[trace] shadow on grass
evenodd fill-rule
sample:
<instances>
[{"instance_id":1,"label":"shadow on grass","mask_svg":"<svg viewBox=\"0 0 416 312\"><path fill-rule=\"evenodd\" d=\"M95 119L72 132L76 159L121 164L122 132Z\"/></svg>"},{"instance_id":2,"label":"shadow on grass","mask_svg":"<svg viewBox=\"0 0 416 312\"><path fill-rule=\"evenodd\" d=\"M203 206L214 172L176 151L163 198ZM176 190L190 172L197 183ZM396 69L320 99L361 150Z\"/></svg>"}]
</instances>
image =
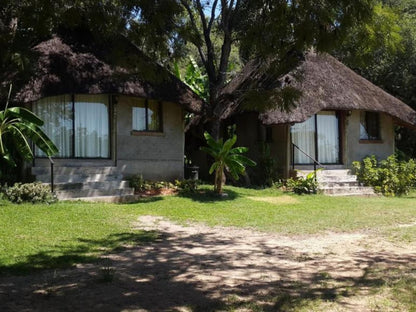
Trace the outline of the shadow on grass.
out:
<instances>
[{"instance_id":1,"label":"shadow on grass","mask_svg":"<svg viewBox=\"0 0 416 312\"><path fill-rule=\"evenodd\" d=\"M240 194L234 191L230 190L225 190L222 196L216 193L212 190L204 189L200 189L202 190L198 190L195 192L179 192L177 196L191 199L191 200L203 203L219 202L224 201L229 201L234 200L239 197L240 197Z\"/></svg>"},{"instance_id":2,"label":"shadow on grass","mask_svg":"<svg viewBox=\"0 0 416 312\"><path fill-rule=\"evenodd\" d=\"M112 234L103 239L93 240L78 238L75 244L71 246L63 245L57 246L26 257L22 260L12 265L2 265L0 262L0 274L25 275L37 271L48 269L67 268L79 263L96 262L102 254L122 251L127 246L144 244L153 242L161 238L159 233L154 231L139 231L135 233L122 233Z\"/></svg>"},{"instance_id":3,"label":"shadow on grass","mask_svg":"<svg viewBox=\"0 0 416 312\"><path fill-rule=\"evenodd\" d=\"M119 203L122 205L128 205L144 203L149 203L156 202L164 200L163 196L145 196L138 198L133 201L124 203Z\"/></svg>"},{"instance_id":4,"label":"shadow on grass","mask_svg":"<svg viewBox=\"0 0 416 312\"><path fill-rule=\"evenodd\" d=\"M140 232L135 234L129 233L118 233L101 240L79 240L80 245L73 248L57 248L54 255L53 250L33 255L25 261L27 267L51 268L54 261L66 265L79 261L97 260L88 256L89 252L102 249L120 252L109 256L116 277L109 283L98 283L97 274L99 267L91 266L82 269L59 272L49 278L50 274L25 276L20 279L10 277L0 278L0 305L5 311L34 310L75 310L91 311L98 310L112 311L131 310L162 311L177 311L180 306L195 312L244 310L253 311L290 311L299 309L312 310L309 306L323 302L337 303L345 310L357 310L357 306L350 305L346 299L369 290L376 290L388 283L394 285L405 275L408 279L402 288L416 284L416 268L409 269L413 259L412 255L362 251L352 254L352 259L339 259L333 262L320 255L299 256L299 250L286 246L269 245L267 238L249 247L229 249L241 243L241 238L217 236L215 232L182 232L178 235L166 232ZM256 261L266 255L282 261L277 266L275 261ZM120 245L138 245L142 247L120 250ZM361 274L350 273L358 267L365 267ZM248 258L257 259L253 263L235 260ZM243 270L245 274L232 277L233 273Z\"/></svg>"}]
</instances>

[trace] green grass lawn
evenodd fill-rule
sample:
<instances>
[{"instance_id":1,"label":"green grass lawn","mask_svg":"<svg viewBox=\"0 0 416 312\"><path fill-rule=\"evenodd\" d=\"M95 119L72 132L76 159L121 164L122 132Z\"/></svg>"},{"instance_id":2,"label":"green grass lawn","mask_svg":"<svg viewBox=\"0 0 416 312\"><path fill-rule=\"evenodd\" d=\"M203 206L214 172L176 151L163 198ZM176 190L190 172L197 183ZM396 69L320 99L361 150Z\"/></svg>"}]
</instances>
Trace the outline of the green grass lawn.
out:
<instances>
[{"instance_id":1,"label":"green grass lawn","mask_svg":"<svg viewBox=\"0 0 416 312\"><path fill-rule=\"evenodd\" d=\"M407 241L416 241L416 227L404 227L399 231L391 231L394 226L416 222L416 193L400 198L327 197L322 195L304 196L289 195L273 189L260 190L226 187L229 197L221 199L208 194L202 194L191 196L171 196L147 198L135 204L111 204L76 202L61 202L50 205L12 204L0 200L0 273L25 273L38 269L67 267L75 263L93 261L100 255L129 244L147 243L157 238L157 233L133 230L132 224L139 216L148 214L162 216L181 223L191 222L201 222L211 225L249 227L254 229L291 235L318 233L327 231L348 232L365 230L375 231L396 240Z\"/></svg>"}]
</instances>

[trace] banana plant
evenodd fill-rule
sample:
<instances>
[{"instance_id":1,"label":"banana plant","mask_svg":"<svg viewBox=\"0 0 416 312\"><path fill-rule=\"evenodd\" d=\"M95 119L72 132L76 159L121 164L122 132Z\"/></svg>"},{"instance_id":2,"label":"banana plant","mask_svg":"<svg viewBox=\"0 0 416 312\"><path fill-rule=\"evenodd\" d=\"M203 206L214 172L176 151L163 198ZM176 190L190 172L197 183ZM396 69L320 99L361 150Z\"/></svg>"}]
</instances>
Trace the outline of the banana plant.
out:
<instances>
[{"instance_id":1,"label":"banana plant","mask_svg":"<svg viewBox=\"0 0 416 312\"><path fill-rule=\"evenodd\" d=\"M11 88L10 86L7 102L4 110L0 111L0 159L4 160L12 166L16 166L16 163L12 155L12 149L21 156L23 160L29 161L33 159L33 154L30 141L32 142L48 156L52 156L58 152L58 149L41 128L43 125L43 121L28 109L21 107L8 107L11 92Z\"/></svg>"},{"instance_id":2,"label":"banana plant","mask_svg":"<svg viewBox=\"0 0 416 312\"><path fill-rule=\"evenodd\" d=\"M174 73L177 77L191 88L199 97L205 101L208 101L209 96L208 83L208 76L202 73L202 71L195 60L191 55L189 58L189 62L185 69L185 74L182 76L178 63L174 63Z\"/></svg>"},{"instance_id":3,"label":"banana plant","mask_svg":"<svg viewBox=\"0 0 416 312\"><path fill-rule=\"evenodd\" d=\"M224 142L222 138L216 141L207 131L204 135L208 146L201 147L201 150L209 154L214 158L214 162L209 170L209 174L211 174L215 171L214 191L219 194L222 194L223 186L225 183L225 171L229 172L232 177L236 180L238 180L240 175L244 174L246 166L255 166L256 164L254 161L246 157L242 154L248 151L248 148L244 147L233 147L237 140L237 136L234 135Z\"/></svg>"}]
</instances>

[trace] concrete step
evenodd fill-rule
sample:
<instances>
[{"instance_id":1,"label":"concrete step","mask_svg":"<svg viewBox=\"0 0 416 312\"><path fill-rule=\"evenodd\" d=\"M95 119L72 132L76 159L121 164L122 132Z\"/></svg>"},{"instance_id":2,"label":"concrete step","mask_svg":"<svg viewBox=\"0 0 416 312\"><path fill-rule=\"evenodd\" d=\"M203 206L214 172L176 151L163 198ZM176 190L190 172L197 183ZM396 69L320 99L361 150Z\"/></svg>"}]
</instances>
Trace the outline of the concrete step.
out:
<instances>
[{"instance_id":1,"label":"concrete step","mask_svg":"<svg viewBox=\"0 0 416 312\"><path fill-rule=\"evenodd\" d=\"M350 169L336 169L332 170L321 170L317 172L318 189L324 194L331 196L376 196L376 195L373 189L374 188L361 186L357 180L357 176L352 174ZM308 174L313 171L309 170L299 171L297 175L305 177Z\"/></svg>"},{"instance_id":2,"label":"concrete step","mask_svg":"<svg viewBox=\"0 0 416 312\"><path fill-rule=\"evenodd\" d=\"M347 175L343 176L339 175L340 176L334 175L327 175L325 176L317 176L317 181L320 182L324 183L325 182L341 182L339 183L346 182L357 182L357 177L354 175Z\"/></svg>"},{"instance_id":3,"label":"concrete step","mask_svg":"<svg viewBox=\"0 0 416 312\"><path fill-rule=\"evenodd\" d=\"M54 174L54 183L74 183L93 182L116 181L122 180L124 175L120 174L85 174L63 175L58 174ZM46 183L49 183L51 178L50 174L36 175L36 180Z\"/></svg>"},{"instance_id":4,"label":"concrete step","mask_svg":"<svg viewBox=\"0 0 416 312\"><path fill-rule=\"evenodd\" d=\"M345 187L347 186L343 187L325 187L319 188L323 194L334 196L374 196L376 195L372 187L357 186Z\"/></svg>"},{"instance_id":5,"label":"concrete step","mask_svg":"<svg viewBox=\"0 0 416 312\"><path fill-rule=\"evenodd\" d=\"M89 167L91 166L86 167L76 166L72 167L68 166L62 166L54 165L54 175L75 175L98 174L117 174L118 172L117 167L113 167L109 166L105 167ZM32 168L32 174L37 176L38 175L50 175L50 167L38 166Z\"/></svg>"},{"instance_id":6,"label":"concrete step","mask_svg":"<svg viewBox=\"0 0 416 312\"><path fill-rule=\"evenodd\" d=\"M318 179L319 186L323 188L340 187L353 187L360 186L360 183L357 181L350 181L346 180L340 181L319 181Z\"/></svg>"},{"instance_id":7,"label":"concrete step","mask_svg":"<svg viewBox=\"0 0 416 312\"><path fill-rule=\"evenodd\" d=\"M116 180L114 181L109 181L89 182L67 183L58 183L54 184L54 188L56 191L65 190L80 190L99 189L104 190L119 189L128 188L129 186L129 182L124 180Z\"/></svg>"},{"instance_id":8,"label":"concrete step","mask_svg":"<svg viewBox=\"0 0 416 312\"><path fill-rule=\"evenodd\" d=\"M317 172L317 176L342 176L351 175L351 170L349 169L336 169L332 170L321 170Z\"/></svg>"},{"instance_id":9,"label":"concrete step","mask_svg":"<svg viewBox=\"0 0 416 312\"><path fill-rule=\"evenodd\" d=\"M89 197L112 196L121 196L134 195L134 189L132 188L124 188L122 189L92 189L70 190L62 190L56 191L56 196L57 194L58 199L81 198Z\"/></svg>"}]
</instances>

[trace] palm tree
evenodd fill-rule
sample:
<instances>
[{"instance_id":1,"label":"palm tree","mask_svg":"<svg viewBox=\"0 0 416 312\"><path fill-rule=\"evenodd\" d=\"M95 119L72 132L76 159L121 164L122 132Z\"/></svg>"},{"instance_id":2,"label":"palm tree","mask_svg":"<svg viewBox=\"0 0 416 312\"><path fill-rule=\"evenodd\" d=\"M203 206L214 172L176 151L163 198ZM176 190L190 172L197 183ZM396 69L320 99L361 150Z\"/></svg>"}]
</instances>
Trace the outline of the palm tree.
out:
<instances>
[{"instance_id":1,"label":"palm tree","mask_svg":"<svg viewBox=\"0 0 416 312\"><path fill-rule=\"evenodd\" d=\"M11 85L10 87L7 102L4 110L0 112L0 159L4 160L12 166L16 166L16 162L12 155L12 149L21 156L23 160L29 161L33 159L33 153L31 147L30 141L32 142L48 156L52 156L58 152L58 149L55 145L42 130L43 121L28 109L20 107L8 107L11 91Z\"/></svg>"},{"instance_id":2,"label":"palm tree","mask_svg":"<svg viewBox=\"0 0 416 312\"><path fill-rule=\"evenodd\" d=\"M224 142L220 138L217 142L207 131L204 134L208 147L202 147L200 148L214 158L214 162L210 168L209 173L210 175L215 171L214 191L219 194L222 194L222 189L225 182L225 170L229 172L234 179L238 180L240 174L245 174L245 166L254 166L257 164L250 159L241 154L248 151L248 148L244 147L233 147L237 140L237 136L235 134L229 139Z\"/></svg>"}]
</instances>

